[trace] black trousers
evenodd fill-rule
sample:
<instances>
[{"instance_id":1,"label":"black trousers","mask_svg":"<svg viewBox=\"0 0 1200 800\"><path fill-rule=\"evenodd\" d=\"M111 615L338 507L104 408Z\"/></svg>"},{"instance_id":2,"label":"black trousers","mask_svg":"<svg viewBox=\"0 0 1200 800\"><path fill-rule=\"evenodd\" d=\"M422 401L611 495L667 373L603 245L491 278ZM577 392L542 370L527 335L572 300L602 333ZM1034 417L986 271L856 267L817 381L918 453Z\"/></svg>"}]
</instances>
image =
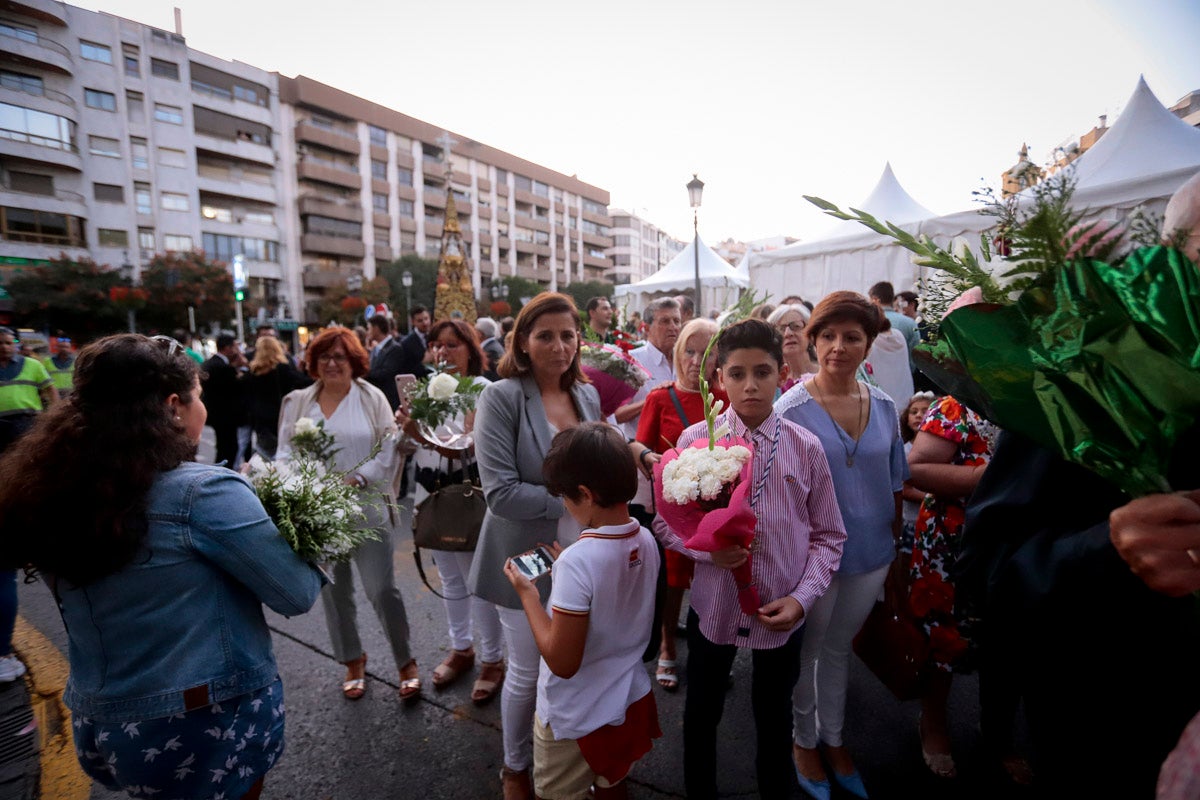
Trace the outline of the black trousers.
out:
<instances>
[{"instance_id":1,"label":"black trousers","mask_svg":"<svg viewBox=\"0 0 1200 800\"><path fill-rule=\"evenodd\" d=\"M684 714L684 757L686 794L689 800L717 798L717 729L723 714L728 678L737 650L735 645L715 645L701 633L697 613L689 608L687 625L688 635L687 687ZM772 649L755 649L752 653L751 700L757 739L756 764L759 796L765 798L791 798L795 781L792 757L792 693L799 676L799 657L804 627L800 627L782 646Z\"/></svg>"},{"instance_id":2,"label":"black trousers","mask_svg":"<svg viewBox=\"0 0 1200 800\"><path fill-rule=\"evenodd\" d=\"M214 463L219 464L223 462L225 466L232 469L236 463L238 452L237 425L222 425L213 427L215 438L215 452Z\"/></svg>"}]
</instances>

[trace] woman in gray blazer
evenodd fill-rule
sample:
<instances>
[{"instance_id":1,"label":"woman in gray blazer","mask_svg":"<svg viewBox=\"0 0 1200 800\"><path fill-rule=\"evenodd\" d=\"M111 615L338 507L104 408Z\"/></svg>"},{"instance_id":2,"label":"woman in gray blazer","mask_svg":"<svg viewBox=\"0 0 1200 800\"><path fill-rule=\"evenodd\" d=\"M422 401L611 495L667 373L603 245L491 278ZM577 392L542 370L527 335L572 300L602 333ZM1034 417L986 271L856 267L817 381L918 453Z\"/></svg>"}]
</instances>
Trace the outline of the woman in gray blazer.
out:
<instances>
[{"instance_id":1,"label":"woman in gray blazer","mask_svg":"<svg viewBox=\"0 0 1200 800\"><path fill-rule=\"evenodd\" d=\"M541 544L557 541L566 547L578 537L580 529L566 512L562 500L549 494L543 484L542 465L555 433L583 422L602 419L598 392L586 381L579 363L579 316L571 297L555 293L542 293L523 307L515 323L512 344L497 368L502 379L485 388L478 402L474 431L477 461L488 506L469 578L470 591L497 606L508 650L508 669L501 700L504 753L504 798L533 798L529 774L533 754L532 732L540 654L517 596L502 570L507 559ZM538 582L544 603L549 597L549 581Z\"/></svg>"}]
</instances>

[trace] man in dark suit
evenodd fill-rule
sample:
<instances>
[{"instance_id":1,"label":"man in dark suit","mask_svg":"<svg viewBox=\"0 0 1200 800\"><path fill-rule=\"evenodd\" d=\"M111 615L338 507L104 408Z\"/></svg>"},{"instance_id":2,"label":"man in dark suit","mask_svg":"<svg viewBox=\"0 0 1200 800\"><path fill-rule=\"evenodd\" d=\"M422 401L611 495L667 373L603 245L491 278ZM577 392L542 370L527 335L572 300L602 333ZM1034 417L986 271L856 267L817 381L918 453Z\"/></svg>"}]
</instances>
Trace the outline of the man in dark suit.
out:
<instances>
[{"instance_id":1,"label":"man in dark suit","mask_svg":"<svg viewBox=\"0 0 1200 800\"><path fill-rule=\"evenodd\" d=\"M394 410L399 406L399 399L395 382L396 375L402 374L405 358L400 342L393 334L390 318L383 314L376 314L368 320L368 337L373 346L370 351L370 367L365 380L382 390Z\"/></svg>"},{"instance_id":2,"label":"man in dark suit","mask_svg":"<svg viewBox=\"0 0 1200 800\"><path fill-rule=\"evenodd\" d=\"M245 367L247 362L240 350L236 339L232 334L222 333L216 338L217 352L203 365L202 388L202 399L208 412L207 425L213 428L216 438L216 448L215 463L223 463L232 469L236 466L238 445L237 430L247 417L238 371Z\"/></svg>"},{"instance_id":3,"label":"man in dark suit","mask_svg":"<svg viewBox=\"0 0 1200 800\"><path fill-rule=\"evenodd\" d=\"M431 327L431 317L429 312L424 306L416 305L411 309L411 331L403 339L400 344L403 352L403 359L400 365L399 374L411 373L421 378L430 371L424 366L427 349L426 336Z\"/></svg>"}]
</instances>

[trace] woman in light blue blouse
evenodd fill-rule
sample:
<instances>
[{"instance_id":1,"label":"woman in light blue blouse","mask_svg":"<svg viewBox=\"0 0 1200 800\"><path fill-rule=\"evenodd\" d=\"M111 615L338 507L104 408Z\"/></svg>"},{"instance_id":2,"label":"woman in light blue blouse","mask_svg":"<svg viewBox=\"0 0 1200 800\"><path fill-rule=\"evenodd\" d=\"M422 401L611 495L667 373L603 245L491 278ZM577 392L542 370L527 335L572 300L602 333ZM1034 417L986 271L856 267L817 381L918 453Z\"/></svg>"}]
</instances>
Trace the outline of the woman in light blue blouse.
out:
<instances>
[{"instance_id":1,"label":"woman in light blue blouse","mask_svg":"<svg viewBox=\"0 0 1200 800\"><path fill-rule=\"evenodd\" d=\"M830 798L831 780L856 797L867 798L865 786L844 746L842 736L850 645L872 608L894 559L901 523L901 490L908 471L894 403L885 393L856 379L856 373L880 328L880 313L864 296L843 290L828 295L816 307L805 329L817 352L818 373L811 379L793 387L776 402L776 412L814 433L821 441L828 460L847 533L841 564L827 592L809 609L801 655L801 675L794 694L794 754L798 779L806 792L819 800Z\"/></svg>"}]
</instances>

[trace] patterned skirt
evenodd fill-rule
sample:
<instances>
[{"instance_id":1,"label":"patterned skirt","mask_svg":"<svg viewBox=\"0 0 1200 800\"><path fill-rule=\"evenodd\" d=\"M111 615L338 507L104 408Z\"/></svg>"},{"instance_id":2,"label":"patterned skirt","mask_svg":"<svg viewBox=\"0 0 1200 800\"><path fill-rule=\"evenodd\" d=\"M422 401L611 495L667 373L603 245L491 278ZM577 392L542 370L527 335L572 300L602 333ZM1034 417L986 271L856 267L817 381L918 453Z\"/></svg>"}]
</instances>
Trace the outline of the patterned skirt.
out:
<instances>
[{"instance_id":1,"label":"patterned skirt","mask_svg":"<svg viewBox=\"0 0 1200 800\"><path fill-rule=\"evenodd\" d=\"M238 800L277 762L284 749L284 708L282 682L278 676L270 686L232 699L168 717L137 722L117 723L97 722L77 714L73 720L76 753L83 771L109 789L127 792L131 797L158 800Z\"/></svg>"}]
</instances>

